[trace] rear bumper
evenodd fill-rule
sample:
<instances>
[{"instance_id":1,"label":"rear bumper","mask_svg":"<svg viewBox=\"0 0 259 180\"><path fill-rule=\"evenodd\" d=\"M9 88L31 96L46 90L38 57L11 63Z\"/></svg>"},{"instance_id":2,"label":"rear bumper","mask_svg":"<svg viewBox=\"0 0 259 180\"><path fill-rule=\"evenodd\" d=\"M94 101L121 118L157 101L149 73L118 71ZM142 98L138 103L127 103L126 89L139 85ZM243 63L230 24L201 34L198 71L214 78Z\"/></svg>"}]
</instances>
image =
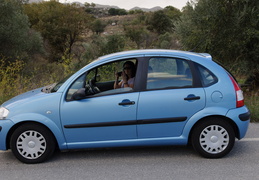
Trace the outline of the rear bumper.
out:
<instances>
[{"instance_id":1,"label":"rear bumper","mask_svg":"<svg viewBox=\"0 0 259 180\"><path fill-rule=\"evenodd\" d=\"M242 121L246 121L250 120L251 116L251 113L249 112L244 113L239 115L239 119Z\"/></svg>"},{"instance_id":2,"label":"rear bumper","mask_svg":"<svg viewBox=\"0 0 259 180\"><path fill-rule=\"evenodd\" d=\"M229 110L226 116L234 121L237 126L238 130L239 133L237 138L240 139L242 139L245 135L248 129L249 123L250 123L250 119L251 115L250 112L246 106L243 106L243 107L235 109Z\"/></svg>"}]
</instances>

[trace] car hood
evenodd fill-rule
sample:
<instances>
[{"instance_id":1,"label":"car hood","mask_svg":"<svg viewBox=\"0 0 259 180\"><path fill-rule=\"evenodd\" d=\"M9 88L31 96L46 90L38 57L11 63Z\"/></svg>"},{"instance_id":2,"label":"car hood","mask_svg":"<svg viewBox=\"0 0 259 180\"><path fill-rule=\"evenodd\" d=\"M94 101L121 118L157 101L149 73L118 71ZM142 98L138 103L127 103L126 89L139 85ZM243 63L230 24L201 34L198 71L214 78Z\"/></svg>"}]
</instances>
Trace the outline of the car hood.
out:
<instances>
[{"instance_id":1,"label":"car hood","mask_svg":"<svg viewBox=\"0 0 259 180\"><path fill-rule=\"evenodd\" d=\"M22 104L25 102L31 101L28 99L31 98L34 96L42 96L47 93L42 92L42 89L44 88L37 88L39 89L35 89L19 95L14 97L11 99L3 103L2 106L7 108L10 107L11 107L17 104L21 105Z\"/></svg>"}]
</instances>

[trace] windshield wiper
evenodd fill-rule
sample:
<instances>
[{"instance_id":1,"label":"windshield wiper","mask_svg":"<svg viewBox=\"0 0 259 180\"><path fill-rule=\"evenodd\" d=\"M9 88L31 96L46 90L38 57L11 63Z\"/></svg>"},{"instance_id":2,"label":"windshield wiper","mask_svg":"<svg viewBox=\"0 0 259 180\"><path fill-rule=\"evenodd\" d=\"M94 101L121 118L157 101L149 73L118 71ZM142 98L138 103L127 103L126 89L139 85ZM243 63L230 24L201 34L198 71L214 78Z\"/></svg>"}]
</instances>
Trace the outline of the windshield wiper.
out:
<instances>
[{"instance_id":1,"label":"windshield wiper","mask_svg":"<svg viewBox=\"0 0 259 180\"><path fill-rule=\"evenodd\" d=\"M44 88L40 91L47 93L51 93L53 88L55 87L57 83L56 83L43 87Z\"/></svg>"}]
</instances>

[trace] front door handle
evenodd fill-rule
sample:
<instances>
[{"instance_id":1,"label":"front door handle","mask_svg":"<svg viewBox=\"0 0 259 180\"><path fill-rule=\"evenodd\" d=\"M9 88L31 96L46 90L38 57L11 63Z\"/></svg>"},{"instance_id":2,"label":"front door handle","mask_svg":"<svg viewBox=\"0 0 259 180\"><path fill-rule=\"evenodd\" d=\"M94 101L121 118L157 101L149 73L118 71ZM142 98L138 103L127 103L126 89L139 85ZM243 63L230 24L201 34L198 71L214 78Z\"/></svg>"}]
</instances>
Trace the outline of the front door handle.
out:
<instances>
[{"instance_id":1,"label":"front door handle","mask_svg":"<svg viewBox=\"0 0 259 180\"><path fill-rule=\"evenodd\" d=\"M190 95L185 98L183 99L188 101L193 100L199 100L200 98L200 96L194 96Z\"/></svg>"}]
</instances>

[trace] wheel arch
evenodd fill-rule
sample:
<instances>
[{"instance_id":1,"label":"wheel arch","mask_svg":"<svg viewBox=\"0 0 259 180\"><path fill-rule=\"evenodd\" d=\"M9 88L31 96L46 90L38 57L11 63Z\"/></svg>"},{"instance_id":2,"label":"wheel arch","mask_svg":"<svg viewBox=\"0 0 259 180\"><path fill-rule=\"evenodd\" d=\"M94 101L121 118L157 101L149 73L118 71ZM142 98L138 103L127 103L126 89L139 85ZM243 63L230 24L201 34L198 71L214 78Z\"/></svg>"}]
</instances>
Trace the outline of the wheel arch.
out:
<instances>
[{"instance_id":1,"label":"wheel arch","mask_svg":"<svg viewBox=\"0 0 259 180\"><path fill-rule=\"evenodd\" d=\"M240 133L239 132L238 127L235 122L231 119L225 116L219 115L212 115L210 116L204 117L199 120L194 124L190 130L190 132L188 136L188 144L190 144L191 139L193 132L194 129L200 124L205 121L207 120L205 119L219 118L225 121L232 126L235 134L235 137L238 138L240 137Z\"/></svg>"},{"instance_id":2,"label":"wheel arch","mask_svg":"<svg viewBox=\"0 0 259 180\"><path fill-rule=\"evenodd\" d=\"M43 126L48 129L51 134L54 138L56 146L56 148L59 148L59 144L57 138L50 128L44 124L36 121L29 120L27 121L23 121L18 123L13 126L12 127L9 131L6 138L6 149L10 149L10 140L12 135L16 129L22 125L27 124L37 124Z\"/></svg>"}]
</instances>

